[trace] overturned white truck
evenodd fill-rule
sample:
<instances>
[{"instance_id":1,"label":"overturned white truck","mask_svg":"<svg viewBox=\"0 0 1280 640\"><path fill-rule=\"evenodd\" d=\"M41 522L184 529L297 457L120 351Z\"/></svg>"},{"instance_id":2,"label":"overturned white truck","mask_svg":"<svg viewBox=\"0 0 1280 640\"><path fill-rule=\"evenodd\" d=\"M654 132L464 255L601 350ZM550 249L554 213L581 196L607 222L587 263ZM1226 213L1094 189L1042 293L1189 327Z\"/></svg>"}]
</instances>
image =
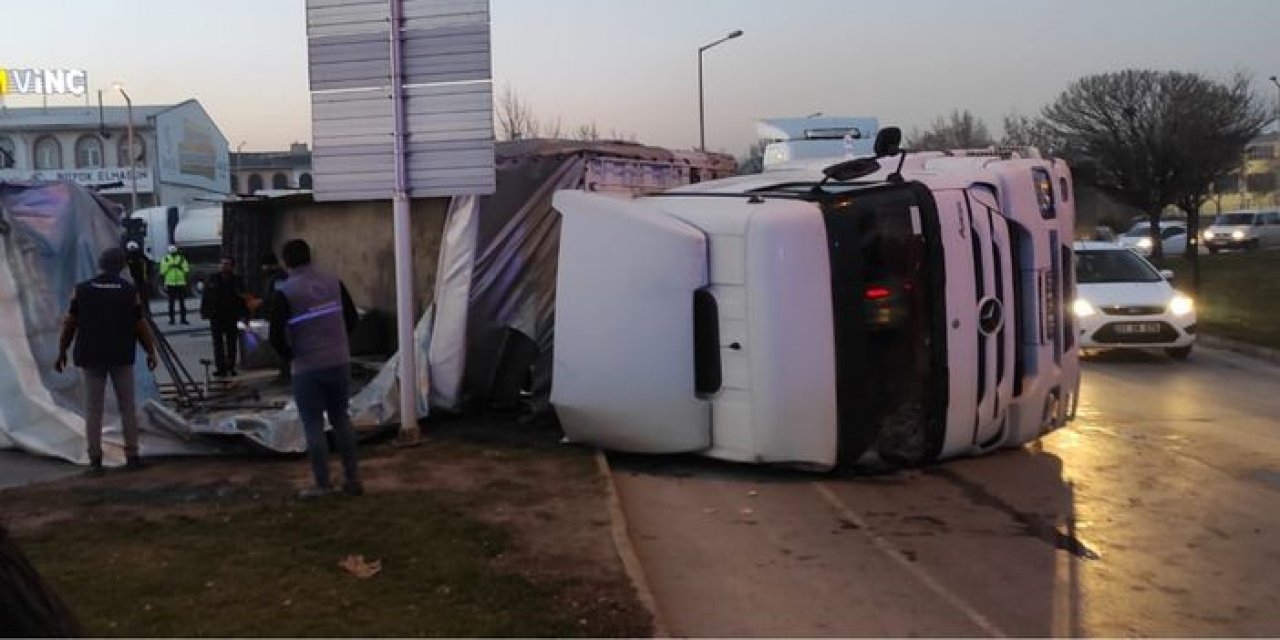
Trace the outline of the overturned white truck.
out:
<instances>
[{"instance_id":1,"label":"overturned white truck","mask_svg":"<svg viewBox=\"0 0 1280 640\"><path fill-rule=\"evenodd\" d=\"M558 270L552 402L568 438L620 451L655 453L693 452L720 459L806 467L910 465L1024 444L1064 424L1073 415L1079 382L1078 348L1068 309L1073 293L1072 248L1074 206L1070 173L1065 163L1025 151L899 152L894 128L876 137L876 157L802 166L697 184L630 201L568 190L555 195L554 206L563 216Z\"/></svg>"}]
</instances>

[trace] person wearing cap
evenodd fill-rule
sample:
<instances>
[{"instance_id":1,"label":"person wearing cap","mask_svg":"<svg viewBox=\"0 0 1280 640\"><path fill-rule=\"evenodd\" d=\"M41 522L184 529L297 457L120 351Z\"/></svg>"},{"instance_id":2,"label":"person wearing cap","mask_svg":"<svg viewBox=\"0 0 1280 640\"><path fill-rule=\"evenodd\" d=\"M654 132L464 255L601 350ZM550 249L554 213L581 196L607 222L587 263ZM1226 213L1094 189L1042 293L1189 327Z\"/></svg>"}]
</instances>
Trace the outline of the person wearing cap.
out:
<instances>
[{"instance_id":1,"label":"person wearing cap","mask_svg":"<svg viewBox=\"0 0 1280 640\"><path fill-rule=\"evenodd\" d=\"M100 275L76 285L64 321L54 368L59 374L66 369L68 352L74 343L72 354L75 365L81 369L85 388L85 430L91 474L100 474L102 470L102 428L106 382L110 379L121 417L128 469L142 468L138 445L138 421L134 388L134 368L137 343L145 350L147 367L153 371L157 365L154 343L142 312L143 303L136 288L120 275L126 265L125 253L116 246L102 252L99 258Z\"/></svg>"},{"instance_id":2,"label":"person wearing cap","mask_svg":"<svg viewBox=\"0 0 1280 640\"><path fill-rule=\"evenodd\" d=\"M144 306L144 313L150 311L147 307L147 302L150 298L153 290L150 277L151 267L150 260L143 252L137 242L129 241L126 245L126 262L133 283L142 298Z\"/></svg>"},{"instance_id":3,"label":"person wearing cap","mask_svg":"<svg viewBox=\"0 0 1280 640\"><path fill-rule=\"evenodd\" d=\"M187 313L186 304L187 288L190 271L190 264L175 245L169 245L167 255L161 260L160 269L169 303L168 302L169 325L175 324L175 302L181 311L181 321L183 325L189 324L186 317Z\"/></svg>"}]
</instances>

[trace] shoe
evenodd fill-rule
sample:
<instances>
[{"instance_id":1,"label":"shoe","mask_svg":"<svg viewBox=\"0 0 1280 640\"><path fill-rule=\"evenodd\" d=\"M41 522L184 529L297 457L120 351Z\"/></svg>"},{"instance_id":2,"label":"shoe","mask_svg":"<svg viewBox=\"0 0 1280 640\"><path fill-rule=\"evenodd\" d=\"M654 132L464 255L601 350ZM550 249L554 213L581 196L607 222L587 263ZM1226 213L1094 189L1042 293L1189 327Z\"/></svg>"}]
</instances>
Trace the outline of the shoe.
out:
<instances>
[{"instance_id":1,"label":"shoe","mask_svg":"<svg viewBox=\"0 0 1280 640\"><path fill-rule=\"evenodd\" d=\"M228 376L231 377L236 377L240 374L234 369L233 369L229 371Z\"/></svg>"},{"instance_id":2,"label":"shoe","mask_svg":"<svg viewBox=\"0 0 1280 640\"><path fill-rule=\"evenodd\" d=\"M306 500L326 497L332 495L334 492L333 488L328 486L312 486L298 492L297 497L302 500Z\"/></svg>"},{"instance_id":3,"label":"shoe","mask_svg":"<svg viewBox=\"0 0 1280 640\"><path fill-rule=\"evenodd\" d=\"M364 496L364 489L362 483L358 481L348 481L343 485L342 492L349 496L356 497Z\"/></svg>"},{"instance_id":4,"label":"shoe","mask_svg":"<svg viewBox=\"0 0 1280 640\"><path fill-rule=\"evenodd\" d=\"M168 323L169 326L172 326L176 324L176 322L172 319L170 319Z\"/></svg>"},{"instance_id":5,"label":"shoe","mask_svg":"<svg viewBox=\"0 0 1280 640\"><path fill-rule=\"evenodd\" d=\"M224 378L228 376L228 373L224 371L218 370L211 375L216 378Z\"/></svg>"},{"instance_id":6,"label":"shoe","mask_svg":"<svg viewBox=\"0 0 1280 640\"><path fill-rule=\"evenodd\" d=\"M84 474L89 477L101 477L104 473L104 469L101 460L91 460L89 465Z\"/></svg>"},{"instance_id":7,"label":"shoe","mask_svg":"<svg viewBox=\"0 0 1280 640\"><path fill-rule=\"evenodd\" d=\"M183 325L189 325L190 323L186 320L185 319L181 321L182 326Z\"/></svg>"},{"instance_id":8,"label":"shoe","mask_svg":"<svg viewBox=\"0 0 1280 640\"><path fill-rule=\"evenodd\" d=\"M142 461L140 457L136 456L128 456L126 464L126 469L130 471L139 471L146 468L148 465Z\"/></svg>"}]
</instances>

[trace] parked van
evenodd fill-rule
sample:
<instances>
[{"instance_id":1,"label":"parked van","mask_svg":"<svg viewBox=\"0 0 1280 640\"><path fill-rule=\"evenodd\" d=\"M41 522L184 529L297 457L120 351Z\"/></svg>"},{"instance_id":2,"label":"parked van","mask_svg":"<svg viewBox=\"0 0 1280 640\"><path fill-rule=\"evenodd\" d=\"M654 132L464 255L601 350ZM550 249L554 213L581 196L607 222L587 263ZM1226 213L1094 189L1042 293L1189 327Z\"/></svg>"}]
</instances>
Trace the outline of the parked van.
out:
<instances>
[{"instance_id":1,"label":"parked van","mask_svg":"<svg viewBox=\"0 0 1280 640\"><path fill-rule=\"evenodd\" d=\"M706 182L628 201L580 192L558 192L553 205L563 216L557 281L555 354L551 399L568 438L622 451L657 453L693 452L721 459L829 469L838 465L910 465L1020 445L1063 425L1072 415L1079 384L1078 345L1066 303L1074 297L1071 241L1075 222L1070 173L1065 163L1026 152L899 153L890 127L876 139L877 159L865 158Z\"/></svg>"}]
</instances>

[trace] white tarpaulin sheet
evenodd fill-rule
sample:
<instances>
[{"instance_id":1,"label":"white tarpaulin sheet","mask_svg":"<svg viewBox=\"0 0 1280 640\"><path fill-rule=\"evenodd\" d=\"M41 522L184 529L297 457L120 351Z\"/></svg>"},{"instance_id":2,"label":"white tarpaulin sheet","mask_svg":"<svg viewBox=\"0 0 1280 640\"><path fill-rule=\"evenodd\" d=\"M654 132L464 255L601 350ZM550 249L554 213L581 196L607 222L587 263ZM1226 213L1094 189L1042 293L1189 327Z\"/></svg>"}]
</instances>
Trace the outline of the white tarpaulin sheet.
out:
<instances>
[{"instance_id":1,"label":"white tarpaulin sheet","mask_svg":"<svg viewBox=\"0 0 1280 640\"><path fill-rule=\"evenodd\" d=\"M87 448L83 418L83 384L78 369L70 367L61 374L53 370L63 318L75 284L97 274L97 257L106 247L119 246L120 230L119 214L113 205L73 182L49 183L0 183L0 445L87 464ZM143 365L136 369L136 391L140 408L141 448L144 455L191 453L193 446L166 436L151 426L150 415L159 396L155 380ZM120 422L112 392L108 391L104 428L104 462L111 465L123 462Z\"/></svg>"}]
</instances>

